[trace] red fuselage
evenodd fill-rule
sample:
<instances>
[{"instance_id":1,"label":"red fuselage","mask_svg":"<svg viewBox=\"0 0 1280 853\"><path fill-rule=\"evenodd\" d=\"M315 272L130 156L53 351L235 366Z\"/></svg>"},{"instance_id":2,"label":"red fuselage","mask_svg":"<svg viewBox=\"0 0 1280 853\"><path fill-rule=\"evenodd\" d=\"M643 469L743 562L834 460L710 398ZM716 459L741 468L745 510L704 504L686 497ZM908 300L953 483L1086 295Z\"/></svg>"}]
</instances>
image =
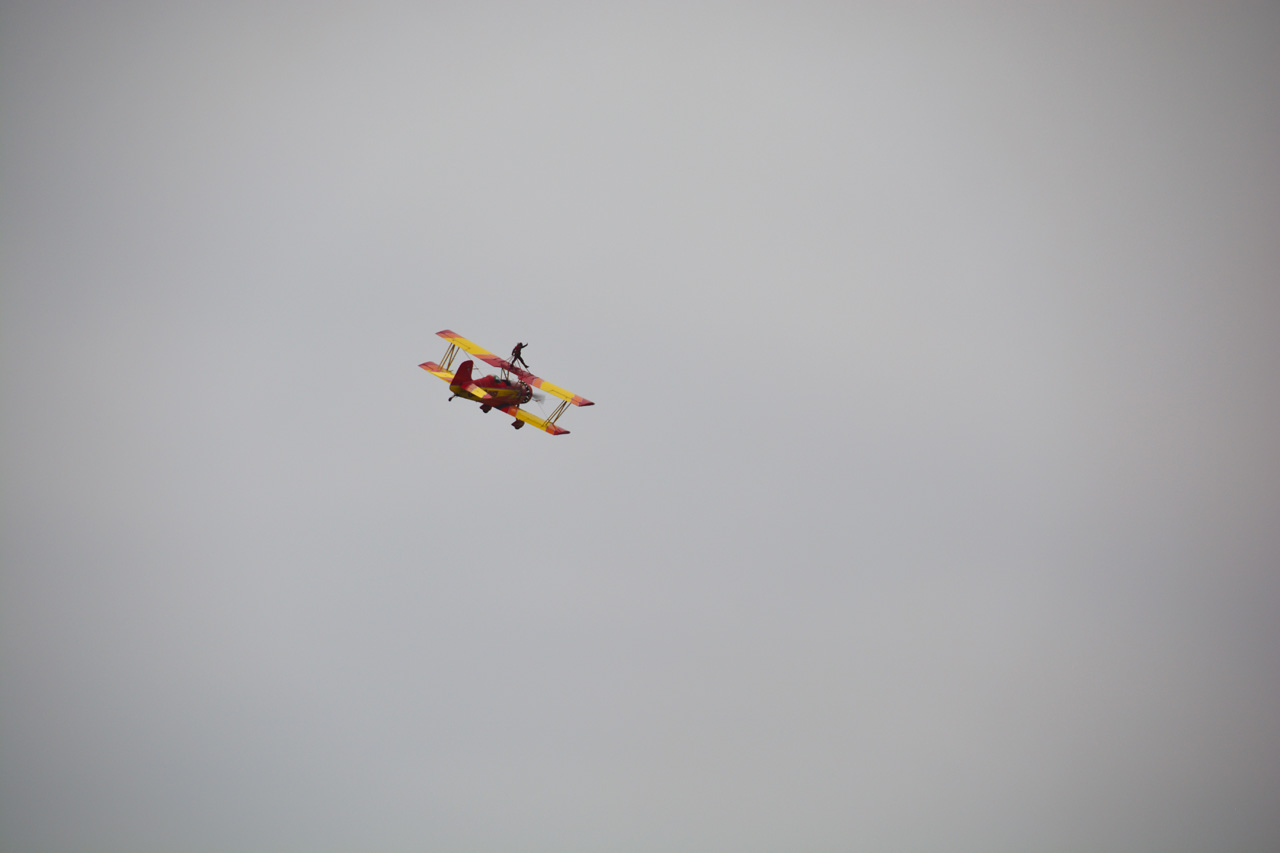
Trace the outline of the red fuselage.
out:
<instances>
[{"instance_id":1,"label":"red fuselage","mask_svg":"<svg viewBox=\"0 0 1280 853\"><path fill-rule=\"evenodd\" d=\"M482 389L494 399L484 400L470 392L465 387L451 383L450 390L458 396L478 402L484 405L500 408L524 404L530 401L533 395L532 388L524 382L517 379L503 378L491 375L471 378L472 383Z\"/></svg>"}]
</instances>

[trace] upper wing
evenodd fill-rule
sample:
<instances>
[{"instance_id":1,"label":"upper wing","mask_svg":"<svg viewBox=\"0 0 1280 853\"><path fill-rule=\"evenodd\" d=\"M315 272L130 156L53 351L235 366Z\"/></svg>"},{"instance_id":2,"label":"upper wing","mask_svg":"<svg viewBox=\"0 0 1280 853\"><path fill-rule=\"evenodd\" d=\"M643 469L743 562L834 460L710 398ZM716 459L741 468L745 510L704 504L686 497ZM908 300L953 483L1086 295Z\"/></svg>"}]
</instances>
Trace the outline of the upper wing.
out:
<instances>
[{"instance_id":1,"label":"upper wing","mask_svg":"<svg viewBox=\"0 0 1280 853\"><path fill-rule=\"evenodd\" d=\"M592 406L593 402L546 381L526 371L515 370L521 379L553 395L569 402L576 406Z\"/></svg>"},{"instance_id":2,"label":"upper wing","mask_svg":"<svg viewBox=\"0 0 1280 853\"><path fill-rule=\"evenodd\" d=\"M568 391L516 366L455 333L447 329L436 333L441 337L449 341L468 353L491 365L515 374L522 380L576 406L590 406L595 404L591 401Z\"/></svg>"},{"instance_id":3,"label":"upper wing","mask_svg":"<svg viewBox=\"0 0 1280 853\"><path fill-rule=\"evenodd\" d=\"M447 329L436 333L441 337L468 353L493 366L515 372L515 368L507 361L488 351L476 344Z\"/></svg>"}]
</instances>

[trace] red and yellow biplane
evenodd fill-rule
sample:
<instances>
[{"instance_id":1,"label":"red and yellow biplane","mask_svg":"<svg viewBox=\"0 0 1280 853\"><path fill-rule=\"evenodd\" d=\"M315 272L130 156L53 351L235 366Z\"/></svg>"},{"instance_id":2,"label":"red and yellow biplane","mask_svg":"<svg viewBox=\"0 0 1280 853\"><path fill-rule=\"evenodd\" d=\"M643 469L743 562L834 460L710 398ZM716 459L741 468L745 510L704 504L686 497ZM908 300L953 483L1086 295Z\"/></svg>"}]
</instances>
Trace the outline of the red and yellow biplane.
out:
<instances>
[{"instance_id":1,"label":"red and yellow biplane","mask_svg":"<svg viewBox=\"0 0 1280 853\"><path fill-rule=\"evenodd\" d=\"M570 434L567 430L555 424L570 404L577 406L592 406L593 402L550 383L447 329L436 333L450 343L440 364L428 361L419 366L448 383L453 394L448 400L458 397L479 402L483 413L495 408L515 418L512 426L517 429L528 423L552 435ZM519 407L535 398L534 386L562 400L545 420L524 410ZM473 376L473 360L466 359L452 373L452 363L461 350L500 370L500 375Z\"/></svg>"}]
</instances>

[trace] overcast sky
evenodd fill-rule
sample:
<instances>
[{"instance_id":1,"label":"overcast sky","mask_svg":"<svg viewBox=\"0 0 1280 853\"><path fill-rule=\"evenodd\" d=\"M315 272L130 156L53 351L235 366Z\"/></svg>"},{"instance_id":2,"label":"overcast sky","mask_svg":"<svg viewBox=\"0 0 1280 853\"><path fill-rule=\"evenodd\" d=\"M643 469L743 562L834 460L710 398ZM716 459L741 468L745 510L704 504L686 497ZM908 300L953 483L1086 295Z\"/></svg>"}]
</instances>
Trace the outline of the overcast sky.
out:
<instances>
[{"instance_id":1,"label":"overcast sky","mask_svg":"<svg viewBox=\"0 0 1280 853\"><path fill-rule=\"evenodd\" d=\"M1280 848L1280 14L1275 3L691 3L6 3L0 9L0 848L17 853L365 851L774 853L780 851L1270 852ZM519 339L533 371L597 403L563 417L570 436L554 438L458 400L417 364L443 355L445 327L503 354Z\"/></svg>"}]
</instances>

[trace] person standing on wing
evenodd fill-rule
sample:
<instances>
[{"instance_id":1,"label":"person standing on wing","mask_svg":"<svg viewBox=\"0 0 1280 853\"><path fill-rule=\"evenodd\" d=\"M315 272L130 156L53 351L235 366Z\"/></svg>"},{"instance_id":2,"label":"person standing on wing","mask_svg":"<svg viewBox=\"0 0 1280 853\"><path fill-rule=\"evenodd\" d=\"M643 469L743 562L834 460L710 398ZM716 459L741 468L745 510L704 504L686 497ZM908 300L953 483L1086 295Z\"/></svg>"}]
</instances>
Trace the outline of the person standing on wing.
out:
<instances>
[{"instance_id":1,"label":"person standing on wing","mask_svg":"<svg viewBox=\"0 0 1280 853\"><path fill-rule=\"evenodd\" d=\"M510 361L513 366L518 362L528 369L528 365L522 357L522 351L528 344L518 342L512 350Z\"/></svg>"}]
</instances>

